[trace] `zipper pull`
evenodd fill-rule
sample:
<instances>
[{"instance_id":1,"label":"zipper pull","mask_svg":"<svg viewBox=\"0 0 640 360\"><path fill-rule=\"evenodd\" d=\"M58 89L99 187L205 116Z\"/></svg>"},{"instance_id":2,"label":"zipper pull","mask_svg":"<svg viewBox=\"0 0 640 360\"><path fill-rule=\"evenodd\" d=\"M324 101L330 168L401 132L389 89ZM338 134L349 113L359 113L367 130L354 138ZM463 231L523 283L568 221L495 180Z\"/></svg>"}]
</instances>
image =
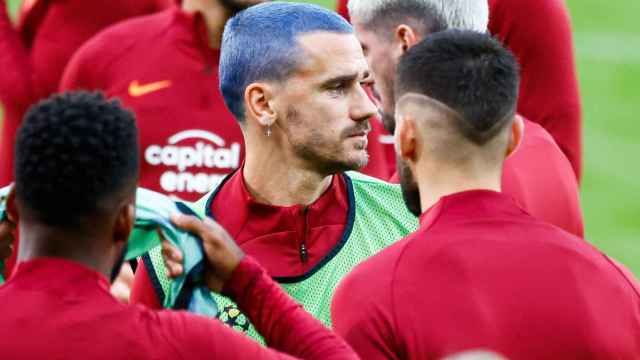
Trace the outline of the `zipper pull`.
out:
<instances>
[{"instance_id":1,"label":"zipper pull","mask_svg":"<svg viewBox=\"0 0 640 360\"><path fill-rule=\"evenodd\" d=\"M303 243L300 246L300 256L301 260L303 263L307 262L308 258L308 255L306 245L307 244Z\"/></svg>"}]
</instances>

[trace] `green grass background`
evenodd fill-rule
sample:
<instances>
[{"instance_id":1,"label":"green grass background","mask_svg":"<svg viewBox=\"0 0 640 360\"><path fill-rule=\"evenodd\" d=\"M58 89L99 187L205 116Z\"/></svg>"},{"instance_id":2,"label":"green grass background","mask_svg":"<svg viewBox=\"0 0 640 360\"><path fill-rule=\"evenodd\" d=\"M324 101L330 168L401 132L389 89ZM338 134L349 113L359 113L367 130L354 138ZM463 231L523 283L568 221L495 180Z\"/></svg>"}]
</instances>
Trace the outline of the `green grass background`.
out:
<instances>
[{"instance_id":1,"label":"green grass background","mask_svg":"<svg viewBox=\"0 0 640 360\"><path fill-rule=\"evenodd\" d=\"M573 20L575 43L583 104L584 144L584 175L581 194L585 218L587 238L606 252L628 266L640 277L640 248L637 241L640 237L640 116L640 28L637 17L640 12L640 0L605 1L601 0L567 0ZM330 7L334 7L334 0L309 1ZM21 0L8 0L9 5L14 13Z\"/></svg>"}]
</instances>

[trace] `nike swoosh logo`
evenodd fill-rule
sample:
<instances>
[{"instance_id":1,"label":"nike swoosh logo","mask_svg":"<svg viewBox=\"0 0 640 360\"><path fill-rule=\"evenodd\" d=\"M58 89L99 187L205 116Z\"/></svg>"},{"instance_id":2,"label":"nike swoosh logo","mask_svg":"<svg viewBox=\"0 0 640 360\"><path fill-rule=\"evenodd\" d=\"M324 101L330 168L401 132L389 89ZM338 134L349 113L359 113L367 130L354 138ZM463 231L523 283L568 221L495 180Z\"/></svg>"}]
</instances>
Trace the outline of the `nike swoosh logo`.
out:
<instances>
[{"instance_id":1,"label":"nike swoosh logo","mask_svg":"<svg viewBox=\"0 0 640 360\"><path fill-rule=\"evenodd\" d=\"M128 90L129 95L133 97L139 97L167 88L171 86L171 81L167 80L155 82L147 84L140 84L137 80L130 83Z\"/></svg>"}]
</instances>

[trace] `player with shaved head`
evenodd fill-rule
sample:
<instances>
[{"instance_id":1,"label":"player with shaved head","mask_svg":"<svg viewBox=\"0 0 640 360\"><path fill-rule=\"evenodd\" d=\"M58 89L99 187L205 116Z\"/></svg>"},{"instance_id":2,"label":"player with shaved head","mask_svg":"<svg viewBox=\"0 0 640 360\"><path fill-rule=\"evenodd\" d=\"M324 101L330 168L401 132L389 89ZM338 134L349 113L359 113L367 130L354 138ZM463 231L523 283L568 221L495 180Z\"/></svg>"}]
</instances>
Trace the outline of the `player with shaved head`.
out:
<instances>
[{"instance_id":1,"label":"player with shaved head","mask_svg":"<svg viewBox=\"0 0 640 360\"><path fill-rule=\"evenodd\" d=\"M612 260L587 243L557 227L534 218L519 208L512 198L500 191L504 159L516 149L523 130L515 115L519 82L518 67L514 56L497 41L485 34L469 31L449 30L434 34L411 48L400 59L395 85L397 126L395 136L401 184L407 207L420 216L420 229L361 264L339 285L332 307L334 330L349 342L363 359L437 359L463 351L480 348L495 351L510 359L634 359L640 352L640 296L634 278L626 275Z\"/></svg>"}]
</instances>

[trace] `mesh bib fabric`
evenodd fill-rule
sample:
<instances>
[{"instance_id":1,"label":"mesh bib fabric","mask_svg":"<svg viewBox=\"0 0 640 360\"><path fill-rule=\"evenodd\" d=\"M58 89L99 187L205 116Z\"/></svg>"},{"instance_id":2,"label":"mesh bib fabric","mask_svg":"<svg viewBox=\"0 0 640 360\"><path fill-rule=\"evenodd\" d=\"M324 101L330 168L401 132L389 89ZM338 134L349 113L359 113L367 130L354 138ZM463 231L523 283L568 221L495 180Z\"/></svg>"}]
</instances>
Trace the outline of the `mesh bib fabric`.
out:
<instances>
[{"instance_id":1,"label":"mesh bib fabric","mask_svg":"<svg viewBox=\"0 0 640 360\"><path fill-rule=\"evenodd\" d=\"M334 291L340 281L358 264L418 228L418 219L407 210L402 198L400 187L354 172L345 173L350 204L348 220L343 238L327 256L307 274L292 278L275 278L287 293L302 304L304 308L327 326L331 327L330 306ZM255 339L262 341L260 336L232 301L223 296L215 295L219 311L218 318L231 327L245 333ZM160 249L154 249L149 253L154 270L148 272L162 284L161 291L168 291L170 282L166 277ZM197 211L204 213L210 193L196 204ZM165 301L164 306L170 308L175 307ZM160 293L162 299L170 298Z\"/></svg>"}]
</instances>

